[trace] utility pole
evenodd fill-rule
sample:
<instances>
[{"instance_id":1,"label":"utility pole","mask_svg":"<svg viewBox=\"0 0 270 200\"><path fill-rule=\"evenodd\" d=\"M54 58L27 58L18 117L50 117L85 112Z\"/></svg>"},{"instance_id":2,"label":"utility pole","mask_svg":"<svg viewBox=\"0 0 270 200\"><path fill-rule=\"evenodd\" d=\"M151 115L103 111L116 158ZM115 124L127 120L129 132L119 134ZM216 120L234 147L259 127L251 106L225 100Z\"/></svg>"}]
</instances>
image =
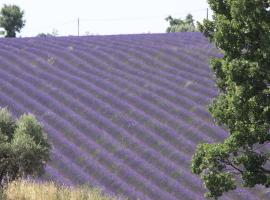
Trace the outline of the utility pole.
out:
<instances>
[{"instance_id":1,"label":"utility pole","mask_svg":"<svg viewBox=\"0 0 270 200\"><path fill-rule=\"evenodd\" d=\"M208 21L208 7L207 9L206 12L207 10L206 18Z\"/></svg>"},{"instance_id":2,"label":"utility pole","mask_svg":"<svg viewBox=\"0 0 270 200\"><path fill-rule=\"evenodd\" d=\"M77 29L78 27L78 37L80 34L80 22L78 17Z\"/></svg>"}]
</instances>

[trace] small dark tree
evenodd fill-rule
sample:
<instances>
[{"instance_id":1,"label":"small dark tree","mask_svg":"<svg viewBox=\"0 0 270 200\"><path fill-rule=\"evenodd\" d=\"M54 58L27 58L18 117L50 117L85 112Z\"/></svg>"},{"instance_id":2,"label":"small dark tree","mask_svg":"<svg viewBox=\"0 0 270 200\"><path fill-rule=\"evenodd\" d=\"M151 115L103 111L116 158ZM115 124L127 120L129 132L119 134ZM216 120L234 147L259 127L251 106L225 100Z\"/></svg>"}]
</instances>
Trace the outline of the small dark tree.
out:
<instances>
[{"instance_id":1,"label":"small dark tree","mask_svg":"<svg viewBox=\"0 0 270 200\"><path fill-rule=\"evenodd\" d=\"M19 7L15 5L4 5L0 12L0 27L4 28L6 32L6 37L16 37L16 32L20 32L20 30L24 27L25 23L25 20L23 20L24 11L21 11Z\"/></svg>"},{"instance_id":2,"label":"small dark tree","mask_svg":"<svg viewBox=\"0 0 270 200\"><path fill-rule=\"evenodd\" d=\"M9 181L11 181L17 178L24 177L29 175L34 176L40 175L43 171L46 163L49 159L49 155L51 147L42 129L42 125L36 120L34 116L30 114L26 114L22 115L19 119L15 120L13 118L8 110L4 108L0 108L0 182L2 186Z\"/></svg>"},{"instance_id":3,"label":"small dark tree","mask_svg":"<svg viewBox=\"0 0 270 200\"><path fill-rule=\"evenodd\" d=\"M186 17L186 19L184 20L173 18L170 16L164 19L169 22L170 26L167 28L166 32L192 32L196 31L196 28L194 24L194 20L192 15L190 14L189 13Z\"/></svg>"},{"instance_id":4,"label":"small dark tree","mask_svg":"<svg viewBox=\"0 0 270 200\"><path fill-rule=\"evenodd\" d=\"M209 110L216 122L228 130L229 134L223 143L209 144L200 144L197 148L192 160L192 172L200 176L208 190L207 196L217 198L227 191L236 189L240 184L245 187L253 187L258 184L266 187L270 187L270 169L269 164L270 154L269 150L270 134L270 49L270 9L269 0L207 0L214 13L213 17L213 21L205 20L203 25L199 24L200 31L213 42L224 54L224 58L215 58L211 60L211 66L216 77L216 83L219 89L219 94L210 105Z\"/></svg>"},{"instance_id":5,"label":"small dark tree","mask_svg":"<svg viewBox=\"0 0 270 200\"><path fill-rule=\"evenodd\" d=\"M40 33L36 36L39 37L45 38L48 37L53 37L53 35L49 33Z\"/></svg>"},{"instance_id":6,"label":"small dark tree","mask_svg":"<svg viewBox=\"0 0 270 200\"><path fill-rule=\"evenodd\" d=\"M44 37L42 38L51 37L55 37L59 35L57 34L59 34L57 29L53 29L52 32L53 33L40 33L36 36L39 37Z\"/></svg>"}]
</instances>

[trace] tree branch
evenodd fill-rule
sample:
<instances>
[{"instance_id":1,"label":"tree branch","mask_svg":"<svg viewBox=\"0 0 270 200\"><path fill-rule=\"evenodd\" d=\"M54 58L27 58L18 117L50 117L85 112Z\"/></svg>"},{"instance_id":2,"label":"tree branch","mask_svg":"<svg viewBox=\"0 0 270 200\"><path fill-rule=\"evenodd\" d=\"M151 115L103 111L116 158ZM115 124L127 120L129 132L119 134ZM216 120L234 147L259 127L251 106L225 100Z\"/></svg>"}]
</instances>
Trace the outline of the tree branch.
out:
<instances>
[{"instance_id":1,"label":"tree branch","mask_svg":"<svg viewBox=\"0 0 270 200\"><path fill-rule=\"evenodd\" d=\"M242 170L237 167L228 159L227 159L223 161L225 162L224 163L230 166L236 170L241 174L243 174L243 170Z\"/></svg>"},{"instance_id":2,"label":"tree branch","mask_svg":"<svg viewBox=\"0 0 270 200\"><path fill-rule=\"evenodd\" d=\"M270 141L267 142L258 147L253 149L255 151L261 148L270 143Z\"/></svg>"},{"instance_id":3,"label":"tree branch","mask_svg":"<svg viewBox=\"0 0 270 200\"><path fill-rule=\"evenodd\" d=\"M270 170L266 169L262 167L260 168L264 173L269 174L270 174Z\"/></svg>"},{"instance_id":4,"label":"tree branch","mask_svg":"<svg viewBox=\"0 0 270 200\"><path fill-rule=\"evenodd\" d=\"M236 175L240 175L241 173L237 171L233 168L234 169L224 169L224 170L234 174Z\"/></svg>"}]
</instances>

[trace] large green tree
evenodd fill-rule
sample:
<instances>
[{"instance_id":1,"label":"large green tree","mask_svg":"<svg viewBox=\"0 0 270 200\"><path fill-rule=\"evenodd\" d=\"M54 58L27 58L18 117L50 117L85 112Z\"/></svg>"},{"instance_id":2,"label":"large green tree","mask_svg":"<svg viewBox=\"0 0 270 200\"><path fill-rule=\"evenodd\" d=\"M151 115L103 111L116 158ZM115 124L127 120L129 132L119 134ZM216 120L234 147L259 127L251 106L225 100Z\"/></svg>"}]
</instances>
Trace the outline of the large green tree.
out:
<instances>
[{"instance_id":1,"label":"large green tree","mask_svg":"<svg viewBox=\"0 0 270 200\"><path fill-rule=\"evenodd\" d=\"M16 37L16 32L20 32L20 30L24 27L25 23L25 20L23 19L24 11L21 10L18 6L14 5L7 5L5 4L1 10L0 13L0 27L4 28L6 32L6 37Z\"/></svg>"},{"instance_id":2,"label":"large green tree","mask_svg":"<svg viewBox=\"0 0 270 200\"><path fill-rule=\"evenodd\" d=\"M0 186L2 186L8 182L18 178L24 177L29 175L32 176L40 175L43 171L46 163L50 158L49 153L50 155L51 146L48 141L43 131L42 125L38 122L34 116L30 114L26 114L22 115L19 119L15 120L12 116L10 112L5 108L0 108Z\"/></svg>"},{"instance_id":3,"label":"large green tree","mask_svg":"<svg viewBox=\"0 0 270 200\"><path fill-rule=\"evenodd\" d=\"M173 19L171 15L164 19L169 22L170 26L166 29L166 32L192 32L196 31L196 28L194 24L194 20L192 15L190 14L188 14L185 19L185 20L174 18Z\"/></svg>"},{"instance_id":4,"label":"large green tree","mask_svg":"<svg viewBox=\"0 0 270 200\"><path fill-rule=\"evenodd\" d=\"M256 185L270 186L270 167L269 163L270 153L269 149L270 135L269 131L270 125L270 17L270 9L269 0L207 0L213 12L213 20L204 20L203 24L199 24L200 31L213 42L224 54L224 58L213 58L211 61L211 66L216 78L216 83L219 90L219 94L208 108L216 123L229 131L228 137L221 143L211 144L199 144L192 160L192 172L199 175L203 181L205 186L208 190L205 196L217 198L225 192L236 189L238 186L253 187Z\"/></svg>"}]
</instances>

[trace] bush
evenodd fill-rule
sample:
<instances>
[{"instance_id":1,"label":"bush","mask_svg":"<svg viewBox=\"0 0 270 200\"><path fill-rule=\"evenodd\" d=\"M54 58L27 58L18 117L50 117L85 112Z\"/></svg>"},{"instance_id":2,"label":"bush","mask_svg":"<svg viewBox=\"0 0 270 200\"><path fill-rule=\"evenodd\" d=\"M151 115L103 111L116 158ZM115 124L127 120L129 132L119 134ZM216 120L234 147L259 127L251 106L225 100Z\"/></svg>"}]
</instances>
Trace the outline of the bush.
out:
<instances>
[{"instance_id":1,"label":"bush","mask_svg":"<svg viewBox=\"0 0 270 200\"><path fill-rule=\"evenodd\" d=\"M16 179L20 177L33 176L38 176L44 171L44 167L46 163L49 159L49 155L51 148L46 136L43 131L42 125L36 119L32 114L24 114L18 119L14 119L9 111L5 108L0 108L0 173L0 186L2 187L8 182Z\"/></svg>"}]
</instances>

